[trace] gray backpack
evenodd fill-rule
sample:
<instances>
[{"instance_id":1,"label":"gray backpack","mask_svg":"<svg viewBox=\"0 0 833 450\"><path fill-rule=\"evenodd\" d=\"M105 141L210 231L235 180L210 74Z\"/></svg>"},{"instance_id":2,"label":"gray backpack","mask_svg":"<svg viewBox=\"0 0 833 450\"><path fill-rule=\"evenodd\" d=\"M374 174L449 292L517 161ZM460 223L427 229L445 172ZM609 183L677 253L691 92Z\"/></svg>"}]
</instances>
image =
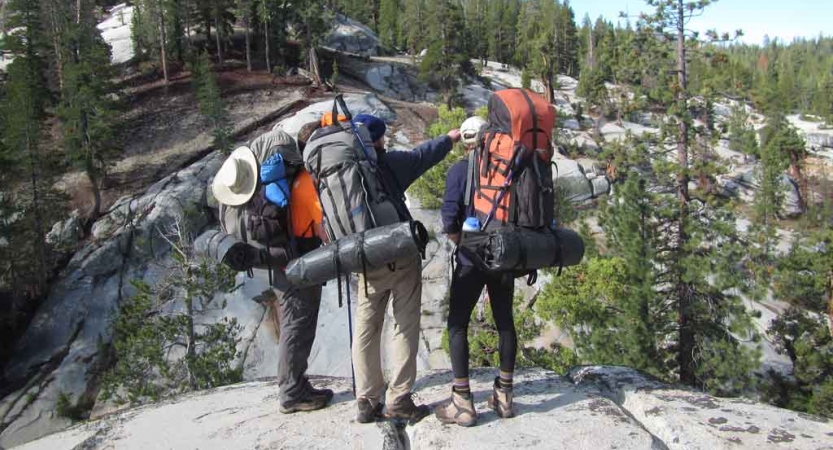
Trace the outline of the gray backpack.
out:
<instances>
[{"instance_id":1,"label":"gray backpack","mask_svg":"<svg viewBox=\"0 0 833 450\"><path fill-rule=\"evenodd\" d=\"M342 102L342 109L349 121L318 129L309 139L303 155L305 167L315 180L326 222L326 229L332 239L337 239L377 227L401 222L399 216L378 173L376 154L372 146L369 133L363 125L353 123L350 113ZM335 105L333 117L338 117Z\"/></svg>"}]
</instances>

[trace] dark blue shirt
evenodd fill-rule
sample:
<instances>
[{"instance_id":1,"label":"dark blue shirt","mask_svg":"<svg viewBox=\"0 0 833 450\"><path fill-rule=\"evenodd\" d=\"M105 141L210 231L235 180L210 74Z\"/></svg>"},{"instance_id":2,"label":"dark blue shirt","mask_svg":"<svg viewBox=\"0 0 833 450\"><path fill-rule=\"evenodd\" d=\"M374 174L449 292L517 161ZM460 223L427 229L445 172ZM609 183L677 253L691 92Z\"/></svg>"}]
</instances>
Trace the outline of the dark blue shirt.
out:
<instances>
[{"instance_id":1,"label":"dark blue shirt","mask_svg":"<svg viewBox=\"0 0 833 450\"><path fill-rule=\"evenodd\" d=\"M411 151L392 151L386 152L379 157L379 165L383 181L388 189L392 190L391 194L399 204L397 206L400 211L400 215L409 215L404 203L405 197L405 192L412 183L422 175L445 158L453 147L453 142L449 136L443 136L421 144ZM404 221L410 217L402 217Z\"/></svg>"},{"instance_id":2,"label":"dark blue shirt","mask_svg":"<svg viewBox=\"0 0 833 450\"><path fill-rule=\"evenodd\" d=\"M466 187L469 163L467 158L465 158L451 166L447 174L445 189L441 211L443 226L443 232L449 234L459 233L466 218L465 203Z\"/></svg>"}]
</instances>

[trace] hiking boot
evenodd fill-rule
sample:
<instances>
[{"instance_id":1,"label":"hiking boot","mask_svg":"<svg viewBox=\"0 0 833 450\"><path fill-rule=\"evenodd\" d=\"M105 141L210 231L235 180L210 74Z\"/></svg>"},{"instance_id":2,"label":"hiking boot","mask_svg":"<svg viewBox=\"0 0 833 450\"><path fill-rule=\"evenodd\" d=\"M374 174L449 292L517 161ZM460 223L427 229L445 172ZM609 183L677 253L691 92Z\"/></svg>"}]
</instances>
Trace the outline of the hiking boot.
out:
<instances>
[{"instance_id":1,"label":"hiking boot","mask_svg":"<svg viewBox=\"0 0 833 450\"><path fill-rule=\"evenodd\" d=\"M332 397L332 394L328 395L316 395L311 393L301 399L293 401L282 402L280 406L280 412L286 414L304 411L312 411L321 409L327 406Z\"/></svg>"},{"instance_id":2,"label":"hiking boot","mask_svg":"<svg viewBox=\"0 0 833 450\"><path fill-rule=\"evenodd\" d=\"M317 396L326 398L328 403L332 399L334 395L334 391L327 389L317 389L311 386L313 385L308 385L308 391L311 396Z\"/></svg>"},{"instance_id":3,"label":"hiking boot","mask_svg":"<svg viewBox=\"0 0 833 450\"><path fill-rule=\"evenodd\" d=\"M462 394L453 389L451 398L447 404L439 406L435 408L435 415L442 423L451 424L455 423L464 427L470 427L476 424L477 418L472 393Z\"/></svg>"},{"instance_id":4,"label":"hiking boot","mask_svg":"<svg viewBox=\"0 0 833 450\"><path fill-rule=\"evenodd\" d=\"M399 419L406 420L412 425L418 422L425 417L430 414L430 410L428 406L424 405L416 405L412 399L413 393L400 398L391 404L387 405L386 416L391 419Z\"/></svg>"},{"instance_id":5,"label":"hiking boot","mask_svg":"<svg viewBox=\"0 0 833 450\"><path fill-rule=\"evenodd\" d=\"M382 411L382 405L380 402L374 406L367 398L358 398L357 403L358 409L357 422L365 424L378 421L379 419L383 418Z\"/></svg>"},{"instance_id":6,"label":"hiking boot","mask_svg":"<svg viewBox=\"0 0 833 450\"><path fill-rule=\"evenodd\" d=\"M488 400L488 404L497 414L500 418L512 418L515 414L513 407L513 387L502 387L499 381L499 377L496 377L494 382L493 393Z\"/></svg>"}]
</instances>

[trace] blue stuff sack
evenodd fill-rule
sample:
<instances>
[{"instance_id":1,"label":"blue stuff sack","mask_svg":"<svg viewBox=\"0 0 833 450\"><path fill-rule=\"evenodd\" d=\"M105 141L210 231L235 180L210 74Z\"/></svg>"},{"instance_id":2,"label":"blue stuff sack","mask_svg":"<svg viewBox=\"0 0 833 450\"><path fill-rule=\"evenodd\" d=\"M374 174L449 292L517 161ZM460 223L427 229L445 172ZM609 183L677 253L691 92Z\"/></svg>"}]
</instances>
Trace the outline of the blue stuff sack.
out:
<instances>
[{"instance_id":1,"label":"blue stuff sack","mask_svg":"<svg viewBox=\"0 0 833 450\"><path fill-rule=\"evenodd\" d=\"M282 155L277 153L268 158L265 162L261 164L260 175L261 180L265 185L286 178L286 170Z\"/></svg>"},{"instance_id":2,"label":"blue stuff sack","mask_svg":"<svg viewBox=\"0 0 833 450\"><path fill-rule=\"evenodd\" d=\"M265 196L268 201L280 207L286 207L288 203L289 187L288 182L284 177L276 182L265 185Z\"/></svg>"}]
</instances>

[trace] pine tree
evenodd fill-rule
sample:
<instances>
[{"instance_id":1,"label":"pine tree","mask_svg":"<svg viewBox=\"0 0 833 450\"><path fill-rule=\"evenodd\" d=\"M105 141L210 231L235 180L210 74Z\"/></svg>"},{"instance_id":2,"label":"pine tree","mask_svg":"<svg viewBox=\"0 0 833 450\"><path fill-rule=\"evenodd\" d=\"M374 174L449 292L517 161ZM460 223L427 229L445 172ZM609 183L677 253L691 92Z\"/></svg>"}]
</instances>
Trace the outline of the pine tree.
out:
<instances>
[{"instance_id":1,"label":"pine tree","mask_svg":"<svg viewBox=\"0 0 833 450\"><path fill-rule=\"evenodd\" d=\"M245 39L247 71L252 72L251 41L251 26L254 15L254 0L236 0L235 14L239 17L241 17L243 21L245 29Z\"/></svg>"},{"instance_id":2,"label":"pine tree","mask_svg":"<svg viewBox=\"0 0 833 450\"><path fill-rule=\"evenodd\" d=\"M549 103L554 102L555 78L558 67L557 39L556 28L557 4L549 0L537 0L524 3L518 19L518 44L515 59L518 63L532 72L539 78L544 88L544 95Z\"/></svg>"},{"instance_id":3,"label":"pine tree","mask_svg":"<svg viewBox=\"0 0 833 450\"><path fill-rule=\"evenodd\" d=\"M225 154L231 153L233 142L232 130L229 122L226 107L221 97L221 92L212 72L208 54L204 52L192 63L192 78L201 113L209 122L212 131L214 147Z\"/></svg>"},{"instance_id":4,"label":"pine tree","mask_svg":"<svg viewBox=\"0 0 833 450\"><path fill-rule=\"evenodd\" d=\"M428 23L428 15L427 2L424 0L410 0L405 3L404 16L401 21L402 25L401 29L402 37L402 41L412 55L418 55L426 46L426 26Z\"/></svg>"},{"instance_id":5,"label":"pine tree","mask_svg":"<svg viewBox=\"0 0 833 450\"><path fill-rule=\"evenodd\" d=\"M46 242L45 236L46 226L59 219L63 212L61 203L52 189L50 157L42 150L44 121L49 99L47 84L44 74L46 65L42 57L49 54L47 38L43 33L39 3L14 0L8 4L10 18L6 24L12 31L5 37L5 46L17 56L7 68L8 80L0 91L0 160L4 168L0 181L0 216L2 220L3 236L7 242L0 246L0 257L4 262L0 284L11 291L13 302L32 300L46 294L48 273L53 269L54 257Z\"/></svg>"},{"instance_id":6,"label":"pine tree","mask_svg":"<svg viewBox=\"0 0 833 450\"><path fill-rule=\"evenodd\" d=\"M270 74L272 71L272 62L271 58L272 50L272 27L270 26L273 21L276 14L277 5L275 0L256 0L256 15L263 28L264 46L264 52L266 67L266 71Z\"/></svg>"},{"instance_id":7,"label":"pine tree","mask_svg":"<svg viewBox=\"0 0 833 450\"><path fill-rule=\"evenodd\" d=\"M172 243L172 263L161 281L152 286L140 281L131 282L136 293L122 304L118 316L113 323L113 355L115 362L103 376L102 398L122 403L140 403L191 390L200 390L240 382L243 368L238 364L239 354L237 350L241 328L234 318L204 325L200 319L208 314L225 308L225 302L216 300L216 292L230 292L234 286L234 272L219 263L203 260L194 256L191 248L189 235L177 222L173 230L167 230L165 239ZM180 358L171 357L171 349L179 349ZM179 305L162 315L164 308L172 304Z\"/></svg>"},{"instance_id":8,"label":"pine tree","mask_svg":"<svg viewBox=\"0 0 833 450\"><path fill-rule=\"evenodd\" d=\"M9 81L4 90L2 115L4 120L2 134L4 152L3 159L10 176L16 169L29 175L29 186L30 202L18 202L9 206L28 216L34 232L33 252L28 252L30 246L11 247L14 243L9 241L2 247L15 249L18 254L9 258L12 261L26 262L31 260L35 262L33 273L37 288L37 296L45 293L46 286L47 254L47 247L45 239L45 225L46 206L43 201L44 181L42 174L43 155L40 150L42 139L42 120L45 118L42 85L38 83L41 77L36 68L38 63L29 56L20 56L8 67ZM33 278L21 275L21 266L12 272L24 280ZM14 240L13 234L5 235ZM3 215L4 219L15 216ZM28 208L20 206L27 203Z\"/></svg>"},{"instance_id":9,"label":"pine tree","mask_svg":"<svg viewBox=\"0 0 833 450\"><path fill-rule=\"evenodd\" d=\"M797 132L782 115L776 113L768 118L768 123L762 134L762 139L765 146L772 148L772 151L780 155L788 160L791 174L798 184L801 194L800 198L802 210L806 210L806 201L808 190L808 181L804 173L804 166L805 160L808 154L805 141L799 136Z\"/></svg>"},{"instance_id":10,"label":"pine tree","mask_svg":"<svg viewBox=\"0 0 833 450\"><path fill-rule=\"evenodd\" d=\"M103 40L96 26L92 14L92 2L85 0L79 0L80 10L77 21L70 29L69 38L72 57L65 67L65 85L58 114L61 120L64 144L68 159L85 172L90 182L94 201L88 217L92 220L98 219L101 209L101 189L106 178L107 168L118 151L113 145L113 132L114 106L108 94L112 91L111 83L110 48Z\"/></svg>"},{"instance_id":11,"label":"pine tree","mask_svg":"<svg viewBox=\"0 0 833 450\"><path fill-rule=\"evenodd\" d=\"M746 155L755 157L759 155L759 148L755 131L749 121L749 115L743 105L737 105L732 108L728 123L729 131L729 149L742 153Z\"/></svg>"},{"instance_id":12,"label":"pine tree","mask_svg":"<svg viewBox=\"0 0 833 450\"><path fill-rule=\"evenodd\" d=\"M428 49L427 53L420 63L420 71L422 79L430 82L442 92L444 103L450 108L454 107L457 86L461 77L472 72L470 57L465 52L464 34L460 33L464 28L462 12L455 2L448 0L442 0L430 4L428 11Z\"/></svg>"},{"instance_id":13,"label":"pine tree","mask_svg":"<svg viewBox=\"0 0 833 450\"><path fill-rule=\"evenodd\" d=\"M397 46L400 32L399 29L399 20L400 0L381 0L379 12L379 27L378 34L382 45L388 48L394 48Z\"/></svg>"}]
</instances>

